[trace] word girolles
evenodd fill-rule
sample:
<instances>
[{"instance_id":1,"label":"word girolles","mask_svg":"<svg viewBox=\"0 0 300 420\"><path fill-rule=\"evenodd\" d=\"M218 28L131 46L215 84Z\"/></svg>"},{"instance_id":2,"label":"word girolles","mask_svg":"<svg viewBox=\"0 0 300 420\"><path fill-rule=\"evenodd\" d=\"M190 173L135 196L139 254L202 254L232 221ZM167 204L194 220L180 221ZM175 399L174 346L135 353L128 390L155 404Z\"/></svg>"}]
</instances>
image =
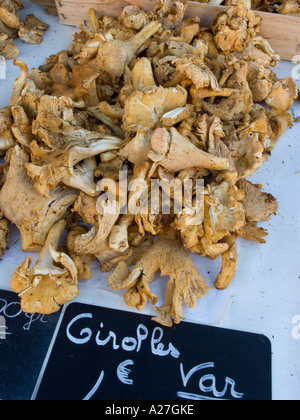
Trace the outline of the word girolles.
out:
<instances>
[{"instance_id":1,"label":"word girolles","mask_svg":"<svg viewBox=\"0 0 300 420\"><path fill-rule=\"evenodd\" d=\"M102 179L97 186L97 191L101 193L97 201L97 208L101 214L119 214L146 215L150 214L155 215L161 214L168 215L172 214L177 215L184 211L185 215L195 216L192 224L201 224L203 220L204 204L204 180L181 179L177 178L169 179L151 179L150 183L143 179L136 178L129 181L127 171L120 171L119 176L119 182L109 179Z\"/></svg>"},{"instance_id":2,"label":"word girolles","mask_svg":"<svg viewBox=\"0 0 300 420\"><path fill-rule=\"evenodd\" d=\"M105 339L102 339L104 324L100 321L100 328L96 333L87 327L82 329L77 337L72 334L71 329L76 322L84 320L93 319L93 313L83 313L75 317L69 324L66 331L68 339L73 343L77 345L83 345L92 340L95 333L94 342L96 346L103 347L107 345L111 345L113 350L118 350L122 349L128 352L138 352L141 350L143 342L146 341L149 336L149 332L146 326L142 324L139 325L136 332L136 337L125 337L119 341L116 332L110 331ZM156 327L151 334L150 345L152 354L163 357L168 356L179 358L180 352L174 347L172 343L164 344L162 342L164 333L162 328ZM126 364L122 367L128 366Z\"/></svg>"}]
</instances>

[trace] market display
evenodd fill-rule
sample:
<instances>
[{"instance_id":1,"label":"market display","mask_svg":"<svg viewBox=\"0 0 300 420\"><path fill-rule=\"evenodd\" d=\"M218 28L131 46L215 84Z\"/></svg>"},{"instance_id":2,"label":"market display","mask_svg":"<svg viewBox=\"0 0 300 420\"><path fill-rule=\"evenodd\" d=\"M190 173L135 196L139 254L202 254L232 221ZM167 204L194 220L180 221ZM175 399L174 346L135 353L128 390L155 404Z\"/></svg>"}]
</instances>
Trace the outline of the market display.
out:
<instances>
[{"instance_id":1,"label":"market display","mask_svg":"<svg viewBox=\"0 0 300 420\"><path fill-rule=\"evenodd\" d=\"M221 291L232 282L238 262L237 241L239 237L264 244L268 232L258 223L267 221L279 210L276 198L248 180L266 161L284 131L292 125L293 117L289 111L298 95L297 87L291 78L279 79L272 69L280 59L266 40L259 36L261 20L244 0L236 0L215 18L211 28L203 28L198 18L184 19L186 5L184 1L158 0L152 13L146 12L137 6L127 6L118 19L107 16L97 19L94 9L90 9L91 27L82 26L69 48L50 57L45 64L29 73L25 62L14 60L21 73L14 85L10 106L0 111L0 147L7 163L1 166L0 219L0 248L4 253L8 239L8 220L20 229L23 252L41 251L35 265L28 256L12 275L11 288L20 295L23 312L53 313L80 293L78 280L92 278L91 264L97 260L102 271L110 272L109 285L113 290L125 290L125 302L141 311L149 301L155 306L159 297L151 293L151 283L156 273L169 277L164 306L154 308L158 314L154 321L169 327L183 319L183 305L195 307L198 298L204 297L209 288L193 264L190 253L215 260L221 256L222 267L214 285ZM123 188L119 173L125 174L133 189ZM150 199L157 183L159 187L156 204ZM69 231L64 246L60 246L60 239L65 229ZM186 198L184 185L190 187ZM198 200L199 184L203 189Z\"/></svg>"}]
</instances>

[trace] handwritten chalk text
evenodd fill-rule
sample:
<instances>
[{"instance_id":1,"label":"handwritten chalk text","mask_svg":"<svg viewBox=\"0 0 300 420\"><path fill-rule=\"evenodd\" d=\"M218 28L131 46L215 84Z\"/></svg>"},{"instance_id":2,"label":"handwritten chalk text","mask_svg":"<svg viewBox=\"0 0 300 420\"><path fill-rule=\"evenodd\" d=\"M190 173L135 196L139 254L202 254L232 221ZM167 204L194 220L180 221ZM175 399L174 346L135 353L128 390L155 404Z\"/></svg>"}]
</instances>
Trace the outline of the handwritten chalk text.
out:
<instances>
[{"instance_id":1,"label":"handwritten chalk text","mask_svg":"<svg viewBox=\"0 0 300 420\"><path fill-rule=\"evenodd\" d=\"M182 356L179 351L172 343L165 340L164 331L161 327L156 326L152 332L143 324L138 324L134 336L120 336L121 333L106 329L103 322L97 323L98 328L92 327L94 314L87 311L87 313L81 313L72 318L66 328L66 335L69 340L76 345L82 346L88 343L101 347L108 346L108 348L114 351L121 351L138 353L145 348L150 349L152 354L159 357L170 357L178 360ZM223 379L217 378L214 373L216 369L214 362L208 362L196 365L187 371L183 363L176 362L175 369L179 369L182 384L184 391L177 391L177 397L190 400L201 399L213 400L216 399L242 399L244 394L236 391L236 382L231 378L227 376ZM136 370L134 360L130 359L126 359L116 366L116 375L120 382L126 386L131 386L135 384L135 379L138 374ZM101 388L106 387L105 371L101 370L100 375L95 384L84 399L89 399L97 393L101 392ZM195 379L197 379L199 391L199 394L191 393L191 389L195 390Z\"/></svg>"},{"instance_id":2,"label":"handwritten chalk text","mask_svg":"<svg viewBox=\"0 0 300 420\"><path fill-rule=\"evenodd\" d=\"M92 319L94 315L91 313L82 313L73 318L68 325L66 332L68 339L75 344L83 345L89 342L94 337L95 344L98 346L102 346L111 345L113 350L123 349L128 352L139 352L149 336L150 340L151 351L153 355L162 356L160 357L170 356L174 358L179 358L180 352L174 347L172 343L164 344L163 341L163 329L159 327L155 327L150 337L148 329L145 325L139 324L136 330L136 334L134 337L126 336L122 338L118 338L116 333L112 331L104 333L104 324L100 322L100 328L97 332L93 332L91 328L87 327L82 328L77 336L76 336L70 331L78 321ZM106 338L102 338L103 335Z\"/></svg>"},{"instance_id":3,"label":"handwritten chalk text","mask_svg":"<svg viewBox=\"0 0 300 420\"><path fill-rule=\"evenodd\" d=\"M26 321L23 326L23 330L28 331L31 329L32 324L38 321L42 323L46 323L45 316L40 314L35 314L23 313L22 309L21 308L20 302L8 302L4 299L0 297L0 316L4 317L6 319L11 319L21 317L25 317ZM7 331L5 335L8 335Z\"/></svg>"},{"instance_id":4,"label":"handwritten chalk text","mask_svg":"<svg viewBox=\"0 0 300 420\"><path fill-rule=\"evenodd\" d=\"M202 394L198 395L182 392L178 392L177 395L183 398L192 399L219 399L224 398L228 391L230 394L233 399L239 399L243 398L244 394L236 392L235 388L236 384L234 380L228 377L224 379L225 384L222 390L218 391L217 388L216 378L214 374L211 373L200 376L199 383L199 389ZM208 369L213 369L216 365L212 362L206 362L208 363L203 363L196 366L191 369L185 374L184 369L182 362L180 365L180 369L183 386L187 387L189 381L197 372L201 372ZM214 396L212 397L203 396L203 394L208 394L210 393Z\"/></svg>"}]
</instances>

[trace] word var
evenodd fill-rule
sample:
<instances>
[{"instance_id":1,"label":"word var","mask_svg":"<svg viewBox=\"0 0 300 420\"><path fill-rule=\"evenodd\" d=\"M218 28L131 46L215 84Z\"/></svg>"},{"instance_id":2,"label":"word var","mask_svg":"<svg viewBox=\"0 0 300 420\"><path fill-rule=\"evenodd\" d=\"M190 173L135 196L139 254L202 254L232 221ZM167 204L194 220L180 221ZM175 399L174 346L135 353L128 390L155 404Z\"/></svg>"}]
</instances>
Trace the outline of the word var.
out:
<instances>
[{"instance_id":1,"label":"word var","mask_svg":"<svg viewBox=\"0 0 300 420\"><path fill-rule=\"evenodd\" d=\"M206 362L208 363L203 363L196 366L191 369L185 374L183 363L180 364L180 369L183 386L187 387L190 380L196 373L200 372L200 376L198 384L201 394L192 394L188 392L184 392L180 391L177 394L178 397L185 398L191 400L204 400L223 399L229 392L232 399L242 399L244 395L243 393L240 393L235 390L236 384L234 380L228 377L225 377L223 389L217 389L217 381L215 375L211 373L206 373L207 369L214 369L215 365L213 362ZM206 394L211 394L214 396L209 396ZM206 372L202 374L204 370Z\"/></svg>"},{"instance_id":2,"label":"word var","mask_svg":"<svg viewBox=\"0 0 300 420\"><path fill-rule=\"evenodd\" d=\"M94 338L94 341L97 346L102 346L111 345L114 350L122 349L128 352L134 351L138 353L149 336L152 355L153 354L159 356L170 356L178 359L181 353L174 347L172 343L165 345L162 341L164 333L162 328L158 327L154 328L150 338L148 327L142 324L139 324L136 330L136 337L131 337L127 336L121 339L118 338L115 332L109 331L106 337L102 339L104 324L100 322L100 328L97 332L93 332L91 328L86 327L81 329L78 335L74 336L71 330L78 321L93 319L93 313L84 313L78 315L71 320L67 327L66 333L69 340L75 344L82 345L87 343Z\"/></svg>"}]
</instances>

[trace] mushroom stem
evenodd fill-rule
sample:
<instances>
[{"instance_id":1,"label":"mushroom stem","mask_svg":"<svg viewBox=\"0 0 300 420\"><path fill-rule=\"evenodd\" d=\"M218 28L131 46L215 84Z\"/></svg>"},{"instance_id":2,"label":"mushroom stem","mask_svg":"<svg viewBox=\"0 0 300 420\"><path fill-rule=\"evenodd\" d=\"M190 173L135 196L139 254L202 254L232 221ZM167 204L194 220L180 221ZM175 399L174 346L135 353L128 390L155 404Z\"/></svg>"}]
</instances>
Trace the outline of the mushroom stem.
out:
<instances>
[{"instance_id":1,"label":"mushroom stem","mask_svg":"<svg viewBox=\"0 0 300 420\"><path fill-rule=\"evenodd\" d=\"M143 46L143 44L161 28L161 24L158 22L153 21L155 22L151 22L147 25L138 33L132 38L128 41L132 49L134 54Z\"/></svg>"},{"instance_id":2,"label":"mushroom stem","mask_svg":"<svg viewBox=\"0 0 300 420\"><path fill-rule=\"evenodd\" d=\"M134 65L131 72L134 89L138 90L142 90L148 87L155 86L155 82L151 64L150 60L145 57L141 57L143 58L138 59Z\"/></svg>"},{"instance_id":3,"label":"mushroom stem","mask_svg":"<svg viewBox=\"0 0 300 420\"><path fill-rule=\"evenodd\" d=\"M5 8L4 7L0 7L0 18L3 23L10 28L18 30L20 27L22 23L18 15L13 13L12 13Z\"/></svg>"},{"instance_id":4,"label":"mushroom stem","mask_svg":"<svg viewBox=\"0 0 300 420\"><path fill-rule=\"evenodd\" d=\"M49 232L46 240L35 265L35 268L41 269L45 269L49 270L49 268L52 264L53 260L50 250L51 246L52 248L57 249L62 234L66 226L66 220L62 220L53 225Z\"/></svg>"},{"instance_id":5,"label":"mushroom stem","mask_svg":"<svg viewBox=\"0 0 300 420\"><path fill-rule=\"evenodd\" d=\"M131 39L126 41L114 40L105 42L100 44L95 62L95 64L99 72L109 77L115 84L124 73L125 66L127 66L133 59L136 54L147 40L158 31L161 26L161 24L157 22L152 22L147 25L137 34Z\"/></svg>"},{"instance_id":6,"label":"mushroom stem","mask_svg":"<svg viewBox=\"0 0 300 420\"><path fill-rule=\"evenodd\" d=\"M231 235L222 240L229 245L229 249L222 254L222 268L215 282L216 289L220 290L224 290L228 287L232 280L235 274L237 266L237 250L236 237L233 235Z\"/></svg>"},{"instance_id":7,"label":"mushroom stem","mask_svg":"<svg viewBox=\"0 0 300 420\"><path fill-rule=\"evenodd\" d=\"M25 85L28 77L28 68L26 64L22 61L17 59L13 60L13 64L19 67L21 72L20 76L15 81L13 87L11 99L11 106L13 106L17 105L18 100Z\"/></svg>"},{"instance_id":8,"label":"mushroom stem","mask_svg":"<svg viewBox=\"0 0 300 420\"><path fill-rule=\"evenodd\" d=\"M69 166L72 167L79 162L83 160L100 154L112 150L119 150L122 146L123 140L112 136L108 136L107 138L103 137L103 139L97 140L95 142L91 142L85 146L76 146L72 148L66 153L66 160L62 156L62 163L65 162L67 160L69 162Z\"/></svg>"}]
</instances>

